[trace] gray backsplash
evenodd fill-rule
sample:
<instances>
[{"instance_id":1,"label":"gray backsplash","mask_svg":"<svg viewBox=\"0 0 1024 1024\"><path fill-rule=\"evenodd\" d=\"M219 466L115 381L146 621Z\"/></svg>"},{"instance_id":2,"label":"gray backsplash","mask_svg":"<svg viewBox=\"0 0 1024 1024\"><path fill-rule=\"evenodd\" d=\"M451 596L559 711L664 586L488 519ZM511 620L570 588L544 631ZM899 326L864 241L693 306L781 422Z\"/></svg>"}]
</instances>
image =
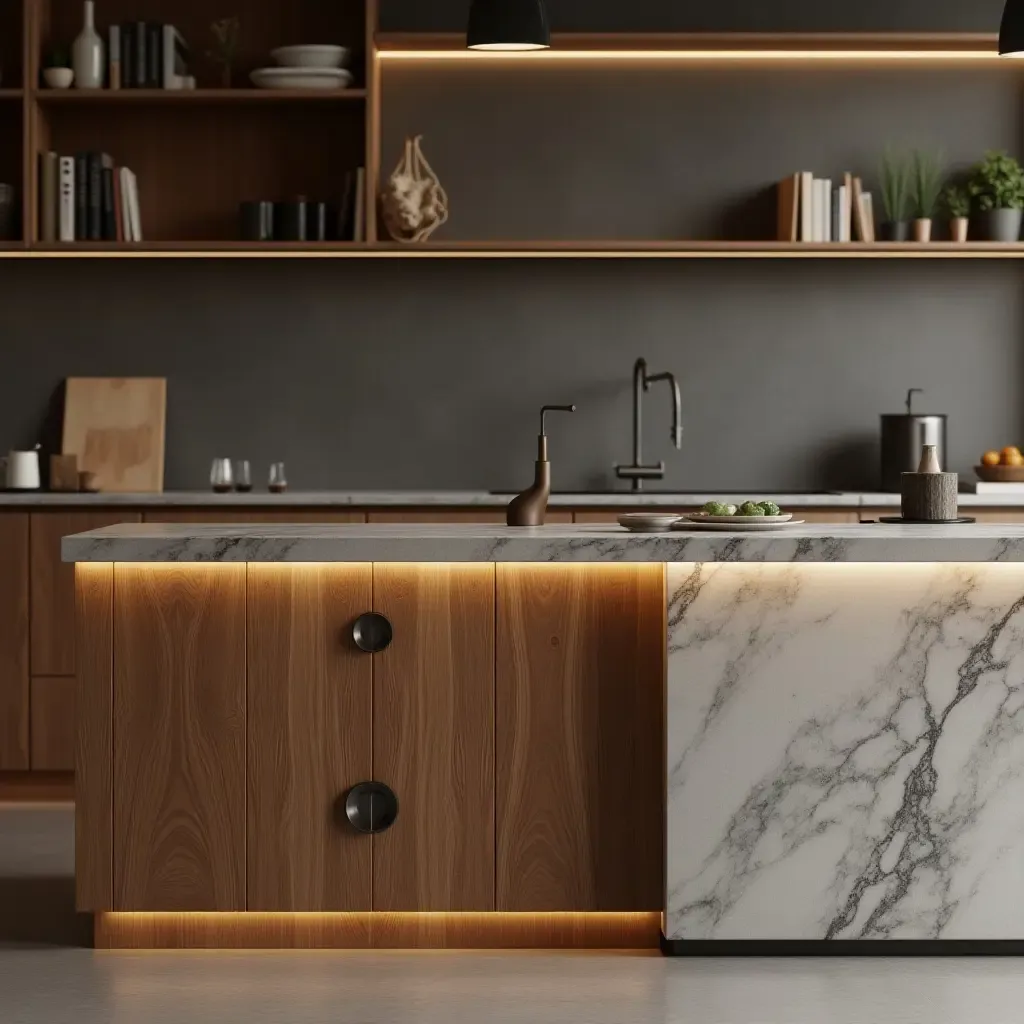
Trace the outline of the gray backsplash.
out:
<instances>
[{"instance_id":1,"label":"gray backsplash","mask_svg":"<svg viewBox=\"0 0 1024 1024\"><path fill-rule=\"evenodd\" d=\"M651 391L647 456L668 461L667 486L690 489L872 487L878 412L899 411L905 387L923 386L928 408L949 413L954 467L966 472L980 449L1020 437L1022 289L1017 265L985 262L478 262L105 262L6 264L0 278L0 335L6 340L0 438L19 445L33 440L45 404L64 375L166 374L170 380L167 481L172 488L203 486L211 456L287 461L294 486L492 488L522 485L531 474L538 407L545 402L576 401L581 411L551 423L556 486L570 490L609 484L611 464L630 457L631 364L638 354L681 375L686 431L682 453L670 449L668 392Z\"/></svg>"},{"instance_id":2,"label":"gray backsplash","mask_svg":"<svg viewBox=\"0 0 1024 1024\"><path fill-rule=\"evenodd\" d=\"M668 392L650 394L646 455L669 464L665 486L690 489L874 487L878 413L899 410L907 386L926 388L924 407L949 414L952 467L966 473L982 449L1021 438L1023 290L1016 264L982 261L538 261L6 262L0 275L0 450L33 442L62 377L74 375L168 375L170 382L167 487L203 487L212 456L249 457L261 476L268 461L284 459L295 487L509 489L531 476L537 408L544 402L576 401L581 412L551 424L557 488L607 487L613 464L630 456L631 367L636 355L681 375L686 433L682 453L670 449ZM759 237L773 230L772 182L800 168L835 175L852 168L870 179L884 143L944 149L952 165L966 164L991 145L1020 149L1021 97L1018 77L1005 68L752 70L546 68L525 74L499 68L400 66L385 71L385 170L405 133L418 132L451 197L452 219L441 238ZM555 27L599 29L761 29L994 30L1002 2L724 3L703 14L696 5L550 0ZM465 14L465 2L427 3L385 2L386 27L454 29Z\"/></svg>"}]
</instances>

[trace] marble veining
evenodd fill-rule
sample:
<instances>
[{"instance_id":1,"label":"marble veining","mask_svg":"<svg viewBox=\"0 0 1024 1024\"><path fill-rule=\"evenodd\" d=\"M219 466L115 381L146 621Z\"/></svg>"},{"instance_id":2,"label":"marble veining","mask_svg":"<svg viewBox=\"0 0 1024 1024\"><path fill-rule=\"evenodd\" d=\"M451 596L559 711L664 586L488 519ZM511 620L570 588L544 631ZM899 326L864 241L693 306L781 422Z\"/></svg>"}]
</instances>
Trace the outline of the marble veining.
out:
<instances>
[{"instance_id":1,"label":"marble veining","mask_svg":"<svg viewBox=\"0 0 1024 1024\"><path fill-rule=\"evenodd\" d=\"M249 561L314 562L334 561L593 562L1009 562L1024 561L1024 525L1002 525L914 527L873 525L807 525L772 533L718 533L691 531L652 535L631 534L616 526L567 525L515 530L503 526L408 524L382 525L283 524L279 525L125 524L63 538L64 561L244 562Z\"/></svg>"},{"instance_id":2,"label":"marble veining","mask_svg":"<svg viewBox=\"0 0 1024 1024\"><path fill-rule=\"evenodd\" d=\"M1011 565L703 565L668 566L669 648L667 711L667 936L680 939L1024 939L1024 619L1024 570Z\"/></svg>"}]
</instances>

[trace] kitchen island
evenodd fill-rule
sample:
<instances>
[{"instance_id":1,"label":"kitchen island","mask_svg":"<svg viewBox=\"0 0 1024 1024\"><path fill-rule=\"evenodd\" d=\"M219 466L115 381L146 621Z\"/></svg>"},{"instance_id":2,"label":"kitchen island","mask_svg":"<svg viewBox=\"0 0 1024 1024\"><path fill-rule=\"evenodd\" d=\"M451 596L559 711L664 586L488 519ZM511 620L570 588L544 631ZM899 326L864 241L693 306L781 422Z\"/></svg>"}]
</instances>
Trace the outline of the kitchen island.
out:
<instances>
[{"instance_id":1,"label":"kitchen island","mask_svg":"<svg viewBox=\"0 0 1024 1024\"><path fill-rule=\"evenodd\" d=\"M77 857L79 909L95 913L98 946L651 945L659 936L670 953L762 949L892 949L895 942L1015 943L1023 938L1018 906L1024 890L1024 527L800 526L774 534L696 533L643 536L605 527L136 525L66 537L63 558L76 563L80 644Z\"/></svg>"}]
</instances>

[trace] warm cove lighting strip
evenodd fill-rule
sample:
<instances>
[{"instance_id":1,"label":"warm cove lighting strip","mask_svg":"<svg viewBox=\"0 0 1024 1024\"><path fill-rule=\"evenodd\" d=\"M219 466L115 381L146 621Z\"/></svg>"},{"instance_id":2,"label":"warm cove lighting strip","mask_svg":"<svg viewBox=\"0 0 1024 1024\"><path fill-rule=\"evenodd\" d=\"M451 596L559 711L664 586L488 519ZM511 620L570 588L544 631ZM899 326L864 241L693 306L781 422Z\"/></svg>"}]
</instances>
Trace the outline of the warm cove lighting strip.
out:
<instances>
[{"instance_id":1,"label":"warm cove lighting strip","mask_svg":"<svg viewBox=\"0 0 1024 1024\"><path fill-rule=\"evenodd\" d=\"M770 50L732 49L708 50L548 50L513 52L488 52L468 50L419 49L399 50L380 50L377 56L386 61L505 62L576 63L599 62L628 62L723 63L727 62L772 63L818 62L822 63L861 62L877 63L938 62L947 63L1008 62L994 50L934 50L922 49L888 50L881 49L817 50L787 49Z\"/></svg>"}]
</instances>

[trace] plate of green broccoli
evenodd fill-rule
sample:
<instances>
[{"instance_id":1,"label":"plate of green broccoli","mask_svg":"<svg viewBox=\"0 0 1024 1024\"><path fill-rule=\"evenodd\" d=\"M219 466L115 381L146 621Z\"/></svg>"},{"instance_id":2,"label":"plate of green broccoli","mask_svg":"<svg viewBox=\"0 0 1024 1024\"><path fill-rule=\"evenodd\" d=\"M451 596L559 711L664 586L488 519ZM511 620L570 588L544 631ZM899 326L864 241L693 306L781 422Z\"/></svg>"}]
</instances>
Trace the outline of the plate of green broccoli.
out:
<instances>
[{"instance_id":1,"label":"plate of green broccoli","mask_svg":"<svg viewBox=\"0 0 1024 1024\"><path fill-rule=\"evenodd\" d=\"M750 526L777 527L793 523L793 515L783 512L775 501L768 500L755 502L748 501L738 505L715 501L708 502L699 513L688 514L683 517L686 524L709 525L738 528Z\"/></svg>"}]
</instances>

